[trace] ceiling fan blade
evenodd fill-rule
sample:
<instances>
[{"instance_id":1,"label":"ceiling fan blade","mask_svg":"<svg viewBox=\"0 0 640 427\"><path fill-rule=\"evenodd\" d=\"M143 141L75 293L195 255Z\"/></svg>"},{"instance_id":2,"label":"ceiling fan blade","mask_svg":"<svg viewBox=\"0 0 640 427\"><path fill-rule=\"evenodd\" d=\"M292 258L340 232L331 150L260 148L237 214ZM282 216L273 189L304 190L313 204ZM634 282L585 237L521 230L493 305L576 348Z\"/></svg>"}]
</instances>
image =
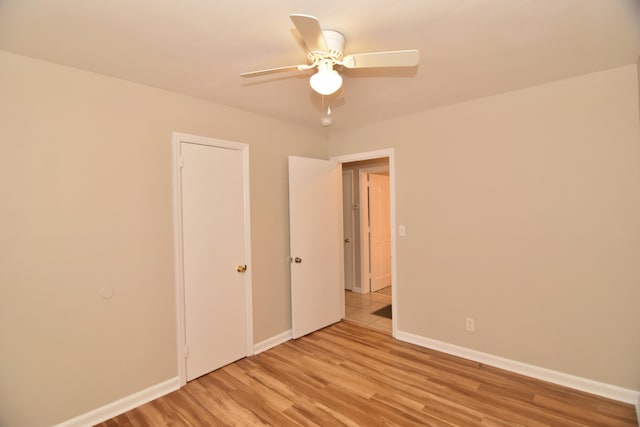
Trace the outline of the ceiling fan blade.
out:
<instances>
[{"instance_id":1,"label":"ceiling fan blade","mask_svg":"<svg viewBox=\"0 0 640 427\"><path fill-rule=\"evenodd\" d=\"M313 16L297 14L294 14L289 16L296 27L302 38L308 51L316 51L327 52L328 50L327 45L318 20Z\"/></svg>"},{"instance_id":2,"label":"ceiling fan blade","mask_svg":"<svg viewBox=\"0 0 640 427\"><path fill-rule=\"evenodd\" d=\"M387 67L409 67L418 65L419 61L419 50L401 50L399 51L378 52L348 55L344 58L342 62L345 67L350 68L364 68Z\"/></svg>"},{"instance_id":3,"label":"ceiling fan blade","mask_svg":"<svg viewBox=\"0 0 640 427\"><path fill-rule=\"evenodd\" d=\"M268 74L280 72L285 71L297 71L301 69L297 64L292 66L287 66L274 68L255 71L242 73L239 75L242 77L253 77Z\"/></svg>"}]
</instances>

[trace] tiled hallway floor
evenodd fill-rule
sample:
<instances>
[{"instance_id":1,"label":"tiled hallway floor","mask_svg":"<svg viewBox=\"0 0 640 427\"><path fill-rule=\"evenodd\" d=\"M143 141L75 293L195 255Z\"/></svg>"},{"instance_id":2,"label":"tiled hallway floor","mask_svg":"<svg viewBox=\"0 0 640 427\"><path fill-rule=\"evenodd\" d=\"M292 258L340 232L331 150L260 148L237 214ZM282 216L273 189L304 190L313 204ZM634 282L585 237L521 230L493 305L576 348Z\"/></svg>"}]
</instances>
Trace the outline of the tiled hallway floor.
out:
<instances>
[{"instance_id":1,"label":"tiled hallway floor","mask_svg":"<svg viewBox=\"0 0 640 427\"><path fill-rule=\"evenodd\" d=\"M350 321L364 325L388 334L392 334L392 320L379 316L371 314L373 312L391 303L392 300L390 295L385 295L377 293L362 294L355 292L345 291L345 318Z\"/></svg>"}]
</instances>

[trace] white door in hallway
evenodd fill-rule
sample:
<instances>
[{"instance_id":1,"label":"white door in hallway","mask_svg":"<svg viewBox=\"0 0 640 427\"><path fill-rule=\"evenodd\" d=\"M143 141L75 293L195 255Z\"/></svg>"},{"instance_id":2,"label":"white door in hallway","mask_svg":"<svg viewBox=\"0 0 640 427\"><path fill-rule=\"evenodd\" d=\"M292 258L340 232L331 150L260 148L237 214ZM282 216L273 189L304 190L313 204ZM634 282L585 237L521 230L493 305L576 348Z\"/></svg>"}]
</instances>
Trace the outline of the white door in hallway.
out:
<instances>
[{"instance_id":1,"label":"white door in hallway","mask_svg":"<svg viewBox=\"0 0 640 427\"><path fill-rule=\"evenodd\" d=\"M247 294L250 290L250 276L240 270L248 262L245 238L245 221L246 211L243 150L185 142L180 142L180 153L182 162L180 187L181 191L183 264L186 377L189 381L248 355L247 332Z\"/></svg>"},{"instance_id":2,"label":"white door in hallway","mask_svg":"<svg viewBox=\"0 0 640 427\"><path fill-rule=\"evenodd\" d=\"M343 211L343 225L344 259L344 286L346 290L353 290L356 282L355 272L355 265L356 259L355 246L356 242L354 230L355 219L354 204L354 170L343 170L342 175Z\"/></svg>"},{"instance_id":3,"label":"white door in hallway","mask_svg":"<svg viewBox=\"0 0 640 427\"><path fill-rule=\"evenodd\" d=\"M331 161L289 156L289 196L292 318L292 337L297 338L341 320L344 314L344 298L342 212L341 169L339 163Z\"/></svg>"},{"instance_id":4,"label":"white door in hallway","mask_svg":"<svg viewBox=\"0 0 640 427\"><path fill-rule=\"evenodd\" d=\"M389 176L380 174L371 173L369 176L369 205L370 227L370 245L371 293L391 285L391 240L390 217L390 197Z\"/></svg>"}]
</instances>

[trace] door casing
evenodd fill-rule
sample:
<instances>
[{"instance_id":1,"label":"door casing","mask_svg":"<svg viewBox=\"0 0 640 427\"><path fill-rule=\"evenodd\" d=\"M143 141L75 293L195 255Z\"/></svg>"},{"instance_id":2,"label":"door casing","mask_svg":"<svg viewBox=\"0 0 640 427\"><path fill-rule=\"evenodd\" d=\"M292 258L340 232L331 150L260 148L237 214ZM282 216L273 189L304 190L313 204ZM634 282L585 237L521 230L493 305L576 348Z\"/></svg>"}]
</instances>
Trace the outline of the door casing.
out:
<instances>
[{"instance_id":1,"label":"door casing","mask_svg":"<svg viewBox=\"0 0 640 427\"><path fill-rule=\"evenodd\" d=\"M186 384L186 348L185 315L185 300L182 223L182 212L181 167L180 144L184 142L221 148L241 150L243 158L243 190L244 210L243 217L245 258L248 268L244 275L246 315L246 342L247 356L253 355L253 327L252 294L251 250L249 167L249 146L245 144L175 132L172 137L173 193L174 260L175 272L176 312L177 355L178 373L181 387Z\"/></svg>"},{"instance_id":2,"label":"door casing","mask_svg":"<svg viewBox=\"0 0 640 427\"><path fill-rule=\"evenodd\" d=\"M340 163L344 163L381 158L388 158L390 187L390 217L391 239L391 265L392 287L392 311L394 315L392 318L392 336L396 337L398 317L400 317L402 308L398 301L397 295L399 286L402 286L398 282L397 278L396 257L396 232L397 228L396 223L395 194L395 172L394 149L393 148L360 153L336 156L330 158Z\"/></svg>"}]
</instances>

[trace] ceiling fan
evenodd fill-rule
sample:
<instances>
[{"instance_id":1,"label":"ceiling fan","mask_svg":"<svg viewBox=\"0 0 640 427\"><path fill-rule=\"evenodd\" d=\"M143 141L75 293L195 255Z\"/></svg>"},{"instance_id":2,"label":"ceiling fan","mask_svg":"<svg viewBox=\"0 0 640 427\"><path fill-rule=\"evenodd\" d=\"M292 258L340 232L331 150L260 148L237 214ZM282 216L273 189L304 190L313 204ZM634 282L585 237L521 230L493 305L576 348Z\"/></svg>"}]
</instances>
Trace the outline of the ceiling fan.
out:
<instances>
[{"instance_id":1,"label":"ceiling fan","mask_svg":"<svg viewBox=\"0 0 640 427\"><path fill-rule=\"evenodd\" d=\"M336 92L342 85L342 78L333 66L342 66L350 69L388 67L408 67L417 66L419 61L419 50L406 50L353 54L344 56L345 37L340 32L332 30L322 30L317 18L308 15L294 14L290 17L301 36L307 50L307 64L287 66L243 73L239 75L243 77L253 77L278 72L296 70L300 71L312 69L317 67L318 71L310 77L310 85L314 91L322 95L330 95Z\"/></svg>"}]
</instances>

